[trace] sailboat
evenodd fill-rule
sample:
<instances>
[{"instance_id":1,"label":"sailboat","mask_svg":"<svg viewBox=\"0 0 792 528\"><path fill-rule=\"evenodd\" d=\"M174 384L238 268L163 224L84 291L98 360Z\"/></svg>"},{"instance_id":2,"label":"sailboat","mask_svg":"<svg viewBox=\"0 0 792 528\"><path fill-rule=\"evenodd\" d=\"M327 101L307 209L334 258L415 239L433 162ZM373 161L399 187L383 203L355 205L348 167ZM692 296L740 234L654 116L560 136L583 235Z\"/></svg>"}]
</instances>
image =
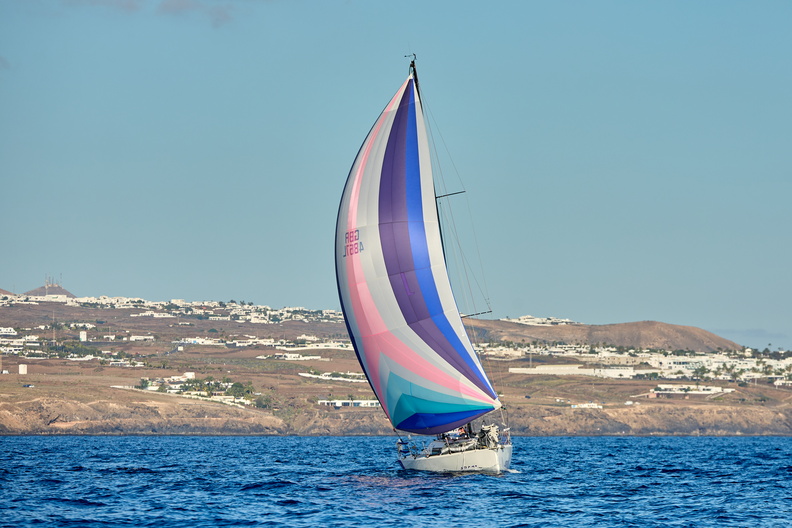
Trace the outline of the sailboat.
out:
<instances>
[{"instance_id":1,"label":"sailboat","mask_svg":"<svg viewBox=\"0 0 792 528\"><path fill-rule=\"evenodd\" d=\"M340 204L336 229L336 272L340 300L351 341L371 387L399 437L396 446L398 462L406 469L447 472L468 471L500 472L509 469L512 447L508 428L493 423L474 430L472 422L502 407L466 332L453 295L445 261L430 156L430 149L414 57L407 78L380 114L358 152L347 179Z\"/></svg>"}]
</instances>

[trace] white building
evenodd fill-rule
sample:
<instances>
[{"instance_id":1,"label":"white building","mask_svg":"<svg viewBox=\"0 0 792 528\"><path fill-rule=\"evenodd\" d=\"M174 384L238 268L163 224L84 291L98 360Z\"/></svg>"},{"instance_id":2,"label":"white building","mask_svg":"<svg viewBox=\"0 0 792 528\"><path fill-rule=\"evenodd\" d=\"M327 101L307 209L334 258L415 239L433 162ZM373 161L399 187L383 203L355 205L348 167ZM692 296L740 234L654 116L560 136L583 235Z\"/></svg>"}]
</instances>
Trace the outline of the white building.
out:
<instances>
[{"instance_id":1,"label":"white building","mask_svg":"<svg viewBox=\"0 0 792 528\"><path fill-rule=\"evenodd\" d=\"M640 374L644 375L658 372L653 369L636 369L632 366L628 366L603 368L587 368L583 365L576 364L566 365L542 365L531 368L509 368L509 373L516 373L534 375L582 376L587 376L618 379L628 379Z\"/></svg>"},{"instance_id":2,"label":"white building","mask_svg":"<svg viewBox=\"0 0 792 528\"><path fill-rule=\"evenodd\" d=\"M552 317L544 317L542 318L529 315L525 315L515 319L505 318L500 320L521 324L532 326L551 326L575 324L580 324L568 319L563 319Z\"/></svg>"},{"instance_id":3,"label":"white building","mask_svg":"<svg viewBox=\"0 0 792 528\"><path fill-rule=\"evenodd\" d=\"M349 407L366 407L371 408L380 407L379 401L375 400L318 400L318 405L332 406L336 408Z\"/></svg>"}]
</instances>

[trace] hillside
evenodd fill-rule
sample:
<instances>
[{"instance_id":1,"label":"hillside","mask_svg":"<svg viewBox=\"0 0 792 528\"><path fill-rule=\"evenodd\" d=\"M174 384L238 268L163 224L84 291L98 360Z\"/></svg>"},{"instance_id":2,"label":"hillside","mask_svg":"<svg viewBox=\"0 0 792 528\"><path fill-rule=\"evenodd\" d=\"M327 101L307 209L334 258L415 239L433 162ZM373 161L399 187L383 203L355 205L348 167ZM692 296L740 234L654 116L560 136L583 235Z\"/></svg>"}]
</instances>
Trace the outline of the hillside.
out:
<instances>
[{"instance_id":1,"label":"hillside","mask_svg":"<svg viewBox=\"0 0 792 528\"><path fill-rule=\"evenodd\" d=\"M285 321L275 324L257 324L183 316L179 318L134 317L143 309L105 309L46 303L0 306L0 327L37 328L31 332L62 343L77 340L79 332L72 323L92 323L86 345L100 351L122 352L143 366L123 367L98 359L75 361L62 358L40 359L3 355L1 368L12 373L0 376L0 434L289 434L316 435L393 434L381 409L343 408L339 410L318 404L319 399L372 399L368 384L321 380L298 375L307 372L361 372L354 353L350 348L322 349L317 360L297 361L261 358L277 352L272 346L259 345L239 347L194 345L175 346L172 341L193 336L241 336L292 340L309 333L325 339L341 339L347 334L342 322ZM514 374L508 368L529 366L530 358L506 361L486 359L483 365L501 394L514 435L660 435L685 434L740 435L792 435L792 392L766 383L742 385L731 382L711 382L737 390L712 398L651 399L647 396L657 381ZM491 340L606 343L620 346L704 350L740 347L700 329L650 322L595 326L578 325L535 327L499 321L467 320L471 330ZM267 401L266 406L242 408L206 400L132 389L143 378L153 379L181 375L191 370L197 377L248 383ZM598 402L602 409L573 409L571 403ZM154 340L140 342L121 339L133 335L150 335ZM19 365L25 363L28 374L19 374ZM116 336L114 341L101 340L109 334Z\"/></svg>"},{"instance_id":2,"label":"hillside","mask_svg":"<svg viewBox=\"0 0 792 528\"><path fill-rule=\"evenodd\" d=\"M688 350L700 352L710 352L720 350L739 350L743 348L738 344L696 327L675 325L652 321L637 322L603 325L589 325L577 324L550 326L531 326L512 322L466 319L466 325L477 333L482 340L522 342L529 343L534 341L592 345L601 344L641 349Z\"/></svg>"},{"instance_id":3,"label":"hillside","mask_svg":"<svg viewBox=\"0 0 792 528\"><path fill-rule=\"evenodd\" d=\"M64 296L70 298L76 298L76 296L58 284L50 283L45 284L45 285L27 292L23 295L32 296Z\"/></svg>"}]
</instances>

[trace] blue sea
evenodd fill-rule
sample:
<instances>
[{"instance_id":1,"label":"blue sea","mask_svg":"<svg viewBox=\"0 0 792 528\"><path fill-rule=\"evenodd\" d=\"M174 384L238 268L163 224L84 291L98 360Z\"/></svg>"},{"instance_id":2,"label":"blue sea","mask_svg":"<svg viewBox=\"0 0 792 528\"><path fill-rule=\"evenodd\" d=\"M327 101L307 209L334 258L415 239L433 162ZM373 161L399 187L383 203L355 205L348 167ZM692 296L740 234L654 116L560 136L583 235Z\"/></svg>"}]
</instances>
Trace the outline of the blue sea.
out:
<instances>
[{"instance_id":1,"label":"blue sea","mask_svg":"<svg viewBox=\"0 0 792 528\"><path fill-rule=\"evenodd\" d=\"M762 437L734 438L692 437L681 438L595 437L516 438L512 471L499 475L473 474L427 474L400 470L395 461L394 437L0 437L0 527L207 527L246 526L311 527L397 526L402 527L610 527L771 527L792 526L792 438Z\"/></svg>"}]
</instances>

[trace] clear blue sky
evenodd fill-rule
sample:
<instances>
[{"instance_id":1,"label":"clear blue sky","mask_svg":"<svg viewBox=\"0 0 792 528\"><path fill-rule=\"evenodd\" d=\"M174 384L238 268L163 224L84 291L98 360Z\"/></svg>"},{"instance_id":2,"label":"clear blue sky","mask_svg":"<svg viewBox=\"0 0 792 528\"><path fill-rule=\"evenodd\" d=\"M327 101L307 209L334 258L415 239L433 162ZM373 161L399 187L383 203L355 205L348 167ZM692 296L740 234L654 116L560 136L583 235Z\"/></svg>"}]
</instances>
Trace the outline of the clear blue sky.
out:
<instances>
[{"instance_id":1,"label":"clear blue sky","mask_svg":"<svg viewBox=\"0 0 792 528\"><path fill-rule=\"evenodd\" d=\"M0 288L22 292L41 286L49 274L77 295L139 296L151 300L243 300L277 307L338 308L333 259L334 222L344 181L359 146L375 118L407 74L406 54L416 52L424 95L468 192L495 317L554 316L595 324L650 320L701 327L751 347L792 348L792 239L789 201L792 196L792 3L784 1L515 1L511 2L326 0L0 0Z\"/></svg>"}]
</instances>

